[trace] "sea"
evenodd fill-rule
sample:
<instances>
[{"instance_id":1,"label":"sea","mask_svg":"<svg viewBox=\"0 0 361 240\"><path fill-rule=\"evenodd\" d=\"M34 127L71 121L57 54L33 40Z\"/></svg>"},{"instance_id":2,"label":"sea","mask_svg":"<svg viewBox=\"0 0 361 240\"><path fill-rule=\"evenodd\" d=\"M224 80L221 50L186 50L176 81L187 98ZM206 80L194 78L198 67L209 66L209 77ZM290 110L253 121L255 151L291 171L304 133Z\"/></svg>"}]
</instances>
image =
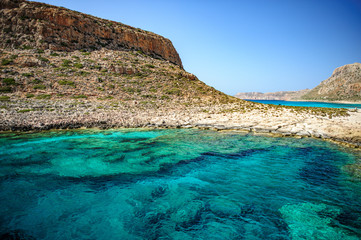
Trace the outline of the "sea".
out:
<instances>
[{"instance_id":1,"label":"sea","mask_svg":"<svg viewBox=\"0 0 361 240\"><path fill-rule=\"evenodd\" d=\"M0 239L214 239L361 239L361 181L349 171L349 167L360 159L360 152L325 141L309 138L302 139L267 137L237 132L219 132L208 130L184 129L164 129L160 130L132 129L95 130L70 130L33 133L0 133Z\"/></svg>"},{"instance_id":2,"label":"sea","mask_svg":"<svg viewBox=\"0 0 361 240\"><path fill-rule=\"evenodd\" d=\"M255 102L266 104L281 105L286 106L290 106L309 107L316 107L335 108L345 108L350 109L361 108L361 104L357 104L339 103L323 102L295 101L274 100L250 100L246 99L244 100Z\"/></svg>"}]
</instances>

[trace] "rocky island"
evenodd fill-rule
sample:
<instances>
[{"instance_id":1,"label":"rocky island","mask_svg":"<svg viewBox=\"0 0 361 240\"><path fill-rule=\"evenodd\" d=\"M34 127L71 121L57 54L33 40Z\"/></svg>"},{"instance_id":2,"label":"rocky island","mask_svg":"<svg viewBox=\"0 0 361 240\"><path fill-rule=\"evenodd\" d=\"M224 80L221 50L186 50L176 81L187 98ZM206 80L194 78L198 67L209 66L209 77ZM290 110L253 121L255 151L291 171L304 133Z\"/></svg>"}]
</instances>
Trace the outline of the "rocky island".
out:
<instances>
[{"instance_id":1,"label":"rocky island","mask_svg":"<svg viewBox=\"0 0 361 240\"><path fill-rule=\"evenodd\" d=\"M315 137L333 140L361 147L361 112L352 110L271 106L249 102L227 95L205 84L194 75L185 71L180 58L170 40L153 33L112 21L102 19L60 7L22 0L0 0L0 7L0 131L23 131L76 128L159 127L189 128L194 127L209 129L245 131L282 136Z\"/></svg>"}]
</instances>

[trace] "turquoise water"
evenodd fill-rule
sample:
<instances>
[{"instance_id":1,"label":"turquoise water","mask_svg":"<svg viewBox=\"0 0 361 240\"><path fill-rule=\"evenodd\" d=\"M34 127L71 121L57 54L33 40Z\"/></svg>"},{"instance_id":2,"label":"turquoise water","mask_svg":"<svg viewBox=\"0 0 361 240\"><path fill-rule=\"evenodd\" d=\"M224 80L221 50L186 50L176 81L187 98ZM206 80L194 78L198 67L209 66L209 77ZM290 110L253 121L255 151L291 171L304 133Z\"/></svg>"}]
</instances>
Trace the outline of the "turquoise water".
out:
<instances>
[{"instance_id":1,"label":"turquoise water","mask_svg":"<svg viewBox=\"0 0 361 240\"><path fill-rule=\"evenodd\" d=\"M361 239L361 183L345 172L342 167L360 158L358 154L330 143L313 139L273 138L230 132L218 132L186 129L172 130L93 130L61 131L21 134L0 134L0 239L183 239Z\"/></svg>"},{"instance_id":2,"label":"turquoise water","mask_svg":"<svg viewBox=\"0 0 361 240\"><path fill-rule=\"evenodd\" d=\"M272 100L247 100L249 101L261 103L266 104L280 105L287 106L291 106L310 107L317 107L336 108L350 108L355 109L357 106L357 108L361 108L361 104L349 104L337 103L317 102L294 101L292 101Z\"/></svg>"}]
</instances>

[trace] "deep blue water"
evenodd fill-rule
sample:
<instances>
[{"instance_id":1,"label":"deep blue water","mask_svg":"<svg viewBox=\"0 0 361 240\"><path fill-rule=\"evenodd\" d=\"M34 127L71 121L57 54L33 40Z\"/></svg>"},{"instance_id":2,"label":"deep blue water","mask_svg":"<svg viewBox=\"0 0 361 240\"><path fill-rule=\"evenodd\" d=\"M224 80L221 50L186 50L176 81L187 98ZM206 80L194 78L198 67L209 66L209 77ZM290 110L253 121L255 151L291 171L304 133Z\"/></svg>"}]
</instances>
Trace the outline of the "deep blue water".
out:
<instances>
[{"instance_id":1,"label":"deep blue water","mask_svg":"<svg viewBox=\"0 0 361 240\"><path fill-rule=\"evenodd\" d=\"M317 107L336 108L351 108L355 109L357 106L357 108L361 108L361 104L350 104L338 103L318 102L295 101L293 101L273 100L246 100L249 101L256 102L266 104L280 105L287 106L291 106L310 107Z\"/></svg>"},{"instance_id":2,"label":"deep blue water","mask_svg":"<svg viewBox=\"0 0 361 240\"><path fill-rule=\"evenodd\" d=\"M174 130L93 130L61 131L20 134L0 134L0 239L19 239L213 239L361 239L361 183L343 170L343 166L354 162L361 156L357 153L328 142L312 139L275 138L230 132L218 132L188 129Z\"/></svg>"}]
</instances>

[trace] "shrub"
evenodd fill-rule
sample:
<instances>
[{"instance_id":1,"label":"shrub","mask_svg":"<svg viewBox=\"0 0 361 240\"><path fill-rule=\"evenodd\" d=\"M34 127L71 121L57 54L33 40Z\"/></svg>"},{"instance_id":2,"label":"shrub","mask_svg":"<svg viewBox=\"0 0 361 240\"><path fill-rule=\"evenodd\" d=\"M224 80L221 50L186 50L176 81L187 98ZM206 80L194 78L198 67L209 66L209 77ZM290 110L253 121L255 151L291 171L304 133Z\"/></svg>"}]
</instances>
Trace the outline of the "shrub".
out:
<instances>
[{"instance_id":1,"label":"shrub","mask_svg":"<svg viewBox=\"0 0 361 240\"><path fill-rule=\"evenodd\" d=\"M49 59L39 56L38 59L43 62L49 62Z\"/></svg>"},{"instance_id":2,"label":"shrub","mask_svg":"<svg viewBox=\"0 0 361 240\"><path fill-rule=\"evenodd\" d=\"M143 95L140 97L147 98L158 98L156 96L148 94L144 95Z\"/></svg>"},{"instance_id":3,"label":"shrub","mask_svg":"<svg viewBox=\"0 0 361 240\"><path fill-rule=\"evenodd\" d=\"M21 21L22 20L29 19L29 17L24 15L22 16L20 16Z\"/></svg>"},{"instance_id":4,"label":"shrub","mask_svg":"<svg viewBox=\"0 0 361 240\"><path fill-rule=\"evenodd\" d=\"M49 56L56 56L54 57L59 56L59 54L55 52L53 52L49 54L51 55Z\"/></svg>"},{"instance_id":5,"label":"shrub","mask_svg":"<svg viewBox=\"0 0 361 240\"><path fill-rule=\"evenodd\" d=\"M0 96L0 101L9 101L10 99L10 97L8 96Z\"/></svg>"},{"instance_id":6,"label":"shrub","mask_svg":"<svg viewBox=\"0 0 361 240\"><path fill-rule=\"evenodd\" d=\"M51 95L47 94L42 94L37 96L36 95L36 99L50 99L51 97Z\"/></svg>"},{"instance_id":7,"label":"shrub","mask_svg":"<svg viewBox=\"0 0 361 240\"><path fill-rule=\"evenodd\" d=\"M44 53L44 50L42 49L37 49L37 53L42 54L40 53Z\"/></svg>"},{"instance_id":8,"label":"shrub","mask_svg":"<svg viewBox=\"0 0 361 240\"><path fill-rule=\"evenodd\" d=\"M40 85L36 85L32 88L37 89L43 90L47 88L46 87L45 85L39 84Z\"/></svg>"},{"instance_id":9,"label":"shrub","mask_svg":"<svg viewBox=\"0 0 361 240\"><path fill-rule=\"evenodd\" d=\"M41 83L43 82L39 79L34 79L32 82L32 83L37 84Z\"/></svg>"},{"instance_id":10,"label":"shrub","mask_svg":"<svg viewBox=\"0 0 361 240\"><path fill-rule=\"evenodd\" d=\"M61 80L57 83L59 83L59 85L66 85L75 87L75 83L73 81L65 80Z\"/></svg>"},{"instance_id":11,"label":"shrub","mask_svg":"<svg viewBox=\"0 0 361 240\"><path fill-rule=\"evenodd\" d=\"M181 92L181 90L176 88L174 88L172 89L166 90L165 93L171 95L175 95L180 96Z\"/></svg>"},{"instance_id":12,"label":"shrub","mask_svg":"<svg viewBox=\"0 0 361 240\"><path fill-rule=\"evenodd\" d=\"M26 98L31 98L35 96L34 94L28 93L27 95L26 93Z\"/></svg>"},{"instance_id":13,"label":"shrub","mask_svg":"<svg viewBox=\"0 0 361 240\"><path fill-rule=\"evenodd\" d=\"M62 66L65 67L70 67L72 63L72 61L67 59L63 59L62 62L63 60Z\"/></svg>"},{"instance_id":14,"label":"shrub","mask_svg":"<svg viewBox=\"0 0 361 240\"><path fill-rule=\"evenodd\" d=\"M165 100L169 99L169 96L163 95L161 98L161 100Z\"/></svg>"},{"instance_id":15,"label":"shrub","mask_svg":"<svg viewBox=\"0 0 361 240\"><path fill-rule=\"evenodd\" d=\"M7 85L16 85L16 83L14 79L12 78L5 78L4 80L3 78L3 83Z\"/></svg>"},{"instance_id":16,"label":"shrub","mask_svg":"<svg viewBox=\"0 0 361 240\"><path fill-rule=\"evenodd\" d=\"M89 72L81 71L79 73L80 76L87 76L91 74Z\"/></svg>"},{"instance_id":17,"label":"shrub","mask_svg":"<svg viewBox=\"0 0 361 240\"><path fill-rule=\"evenodd\" d=\"M75 67L80 69L84 67L83 64L79 63L75 63L74 66Z\"/></svg>"},{"instance_id":18,"label":"shrub","mask_svg":"<svg viewBox=\"0 0 361 240\"><path fill-rule=\"evenodd\" d=\"M22 48L24 50L29 50L34 48L28 45L23 45Z\"/></svg>"},{"instance_id":19,"label":"shrub","mask_svg":"<svg viewBox=\"0 0 361 240\"><path fill-rule=\"evenodd\" d=\"M3 93L11 93L12 92L12 88L9 86L3 86L5 87L0 87L0 92Z\"/></svg>"},{"instance_id":20,"label":"shrub","mask_svg":"<svg viewBox=\"0 0 361 240\"><path fill-rule=\"evenodd\" d=\"M125 91L129 93L134 93L136 90L135 89L130 87L127 87L123 89Z\"/></svg>"},{"instance_id":21,"label":"shrub","mask_svg":"<svg viewBox=\"0 0 361 240\"><path fill-rule=\"evenodd\" d=\"M1 65L8 65L12 63L14 61L7 59L2 59Z\"/></svg>"},{"instance_id":22,"label":"shrub","mask_svg":"<svg viewBox=\"0 0 361 240\"><path fill-rule=\"evenodd\" d=\"M23 73L22 76L27 77L34 77L33 73Z\"/></svg>"},{"instance_id":23,"label":"shrub","mask_svg":"<svg viewBox=\"0 0 361 240\"><path fill-rule=\"evenodd\" d=\"M19 113L23 113L27 112L34 111L34 109L23 109L18 111Z\"/></svg>"},{"instance_id":24,"label":"shrub","mask_svg":"<svg viewBox=\"0 0 361 240\"><path fill-rule=\"evenodd\" d=\"M75 96L72 97L76 99L85 98L86 100L87 96L85 95L77 95Z\"/></svg>"},{"instance_id":25,"label":"shrub","mask_svg":"<svg viewBox=\"0 0 361 240\"><path fill-rule=\"evenodd\" d=\"M155 66L150 64L146 64L145 66L149 68L155 68Z\"/></svg>"}]
</instances>

